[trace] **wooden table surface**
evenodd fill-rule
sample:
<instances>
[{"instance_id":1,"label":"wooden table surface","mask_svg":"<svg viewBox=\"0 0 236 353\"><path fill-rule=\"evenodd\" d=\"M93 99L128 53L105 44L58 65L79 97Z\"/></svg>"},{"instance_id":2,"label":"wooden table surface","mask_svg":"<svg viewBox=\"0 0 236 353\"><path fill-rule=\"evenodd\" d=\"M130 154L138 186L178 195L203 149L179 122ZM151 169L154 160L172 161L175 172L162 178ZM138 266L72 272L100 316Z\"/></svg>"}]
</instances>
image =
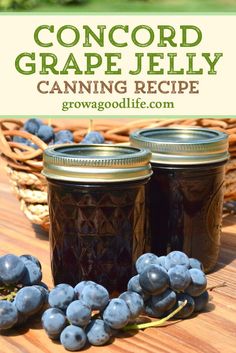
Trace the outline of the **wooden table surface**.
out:
<instances>
[{"instance_id":1,"label":"wooden table surface","mask_svg":"<svg viewBox=\"0 0 236 353\"><path fill-rule=\"evenodd\" d=\"M210 286L225 282L227 286L216 289L210 293L211 299L206 311L190 319L169 323L164 327L147 329L143 331L126 334L115 339L112 344L102 347L92 347L84 351L99 353L167 353L171 352L180 353L236 353L236 347L236 233L236 216L229 215L224 218L223 225L222 243L220 255L215 271L207 277ZM20 210L18 201L12 193L4 169L3 162L0 164L0 254L13 253L20 255L24 253L29 253L38 257L42 264L43 270L43 279L51 288L52 284L50 269L49 246L48 237L46 233L31 224ZM41 328L40 321L20 329L11 331L0 336L0 353L39 353L66 352L61 345L51 342Z\"/></svg>"}]
</instances>

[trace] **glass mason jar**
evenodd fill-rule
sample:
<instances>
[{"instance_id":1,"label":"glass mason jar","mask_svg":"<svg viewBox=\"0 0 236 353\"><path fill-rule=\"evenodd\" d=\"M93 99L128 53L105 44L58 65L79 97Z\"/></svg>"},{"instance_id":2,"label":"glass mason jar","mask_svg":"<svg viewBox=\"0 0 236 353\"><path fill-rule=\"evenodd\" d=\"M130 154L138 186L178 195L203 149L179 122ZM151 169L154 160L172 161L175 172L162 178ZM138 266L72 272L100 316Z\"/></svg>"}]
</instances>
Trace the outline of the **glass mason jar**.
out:
<instances>
[{"instance_id":1,"label":"glass mason jar","mask_svg":"<svg viewBox=\"0 0 236 353\"><path fill-rule=\"evenodd\" d=\"M58 147L54 146L45 150L43 174L48 178L48 196L50 223L50 241L52 274L55 284L64 283L74 285L83 280L93 280L103 285L111 292L120 292L126 289L127 283L133 272L133 266L138 256L147 250L150 243L146 231L145 210L145 200L146 184L152 172L150 162L151 153L144 149L113 145L66 145Z\"/></svg>"},{"instance_id":2,"label":"glass mason jar","mask_svg":"<svg viewBox=\"0 0 236 353\"><path fill-rule=\"evenodd\" d=\"M131 136L131 146L150 148L152 152L151 162L153 173L150 184L149 200L150 206L151 251L159 255L165 255L173 250L183 251L191 257L199 259L203 264L206 273L212 270L216 263L219 251L223 200L224 166L228 158L228 143L226 134L212 129L193 127L172 127L168 128L146 129L134 132Z\"/></svg>"}]
</instances>

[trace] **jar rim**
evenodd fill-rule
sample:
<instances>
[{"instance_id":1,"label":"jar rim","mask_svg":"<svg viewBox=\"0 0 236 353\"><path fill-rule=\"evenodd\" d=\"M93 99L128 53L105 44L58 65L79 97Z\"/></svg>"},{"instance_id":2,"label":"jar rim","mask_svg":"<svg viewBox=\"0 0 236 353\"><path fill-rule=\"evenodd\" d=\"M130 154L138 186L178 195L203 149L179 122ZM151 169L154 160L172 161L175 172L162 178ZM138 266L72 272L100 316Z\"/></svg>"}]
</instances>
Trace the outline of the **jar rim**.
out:
<instances>
[{"instance_id":1,"label":"jar rim","mask_svg":"<svg viewBox=\"0 0 236 353\"><path fill-rule=\"evenodd\" d=\"M143 148L106 144L96 144L91 145L87 144L73 144L69 145L51 146L44 151L43 161L44 165L42 173L47 177L52 179L73 181L102 182L109 182L126 181L142 179L150 176L152 172L150 163L151 154L149 150Z\"/></svg>"},{"instance_id":2,"label":"jar rim","mask_svg":"<svg viewBox=\"0 0 236 353\"><path fill-rule=\"evenodd\" d=\"M179 126L174 126L172 127L167 127L143 129L131 133L130 137L131 145L142 148L147 148L151 150L152 154L151 162L156 163L176 165L191 165L215 163L225 161L229 158L228 147L228 136L226 133L212 129L199 127Z\"/></svg>"}]
</instances>

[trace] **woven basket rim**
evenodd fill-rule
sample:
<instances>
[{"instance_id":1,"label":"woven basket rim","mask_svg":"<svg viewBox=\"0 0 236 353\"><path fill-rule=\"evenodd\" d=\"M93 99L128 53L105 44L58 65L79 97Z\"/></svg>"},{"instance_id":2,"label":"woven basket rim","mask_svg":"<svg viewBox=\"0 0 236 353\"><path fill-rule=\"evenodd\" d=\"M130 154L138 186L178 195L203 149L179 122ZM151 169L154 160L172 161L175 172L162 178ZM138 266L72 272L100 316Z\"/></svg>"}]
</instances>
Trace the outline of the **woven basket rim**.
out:
<instances>
[{"instance_id":1,"label":"woven basket rim","mask_svg":"<svg viewBox=\"0 0 236 353\"><path fill-rule=\"evenodd\" d=\"M5 119L0 121L0 149L1 157L6 161L7 167L7 173L14 189L20 201L21 209L32 223L40 224L44 229L48 230L49 226L48 206L46 200L46 178L40 173L43 167L42 158L43 151L47 148L46 144L36 136L21 130L23 126L23 121L16 119ZM154 118L150 119L139 119L115 126L104 122L95 124L94 129L100 131L103 135L105 139L114 143L128 143L130 132L142 128L150 128L180 125L209 127L221 131L226 132L229 136L229 146L230 160L226 163L225 201L230 200L236 200L236 119L231 118L219 119L163 119ZM70 123L62 125L53 124L54 132L68 128L73 132L75 142L80 142L87 131L84 124L72 125ZM20 136L29 139L34 143L38 145L39 149L35 150L28 146L27 148L19 143L12 141L13 136Z\"/></svg>"}]
</instances>

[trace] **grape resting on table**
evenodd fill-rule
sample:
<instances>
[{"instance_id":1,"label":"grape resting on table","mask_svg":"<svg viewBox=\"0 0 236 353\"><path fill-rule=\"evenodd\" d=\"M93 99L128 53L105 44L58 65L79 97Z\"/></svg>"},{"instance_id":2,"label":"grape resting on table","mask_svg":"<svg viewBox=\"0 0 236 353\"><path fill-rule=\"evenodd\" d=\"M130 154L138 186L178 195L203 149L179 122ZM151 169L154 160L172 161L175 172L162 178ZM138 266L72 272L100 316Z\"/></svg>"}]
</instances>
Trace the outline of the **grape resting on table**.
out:
<instances>
[{"instance_id":1,"label":"grape resting on table","mask_svg":"<svg viewBox=\"0 0 236 353\"><path fill-rule=\"evenodd\" d=\"M1 288L5 288L5 299L1 294L0 307L0 330L6 330L24 323L30 316L42 314L42 326L50 339L60 341L64 348L71 351L79 351L89 344L96 346L107 344L120 331L138 327L134 321L141 315L145 314L155 318L166 318L169 314L174 312L174 319L186 319L196 312L204 310L209 300L207 289L207 280L199 260L190 259L183 253L179 251L174 251L166 256L159 257L154 254L148 253L144 254L137 259L136 264L137 274L130 279L127 285L127 291L121 293L118 298L109 298L109 292L101 285L89 280L80 281L74 288L66 283L58 284L49 292L46 286L41 281L42 275L40 262L33 255L23 255L19 257L12 254L0 256L0 278ZM10 272L6 271L9 266L13 270ZM29 278L29 283L25 282L25 278ZM180 311L179 305L183 306ZM177 307L179 311L175 314Z\"/></svg>"}]
</instances>

